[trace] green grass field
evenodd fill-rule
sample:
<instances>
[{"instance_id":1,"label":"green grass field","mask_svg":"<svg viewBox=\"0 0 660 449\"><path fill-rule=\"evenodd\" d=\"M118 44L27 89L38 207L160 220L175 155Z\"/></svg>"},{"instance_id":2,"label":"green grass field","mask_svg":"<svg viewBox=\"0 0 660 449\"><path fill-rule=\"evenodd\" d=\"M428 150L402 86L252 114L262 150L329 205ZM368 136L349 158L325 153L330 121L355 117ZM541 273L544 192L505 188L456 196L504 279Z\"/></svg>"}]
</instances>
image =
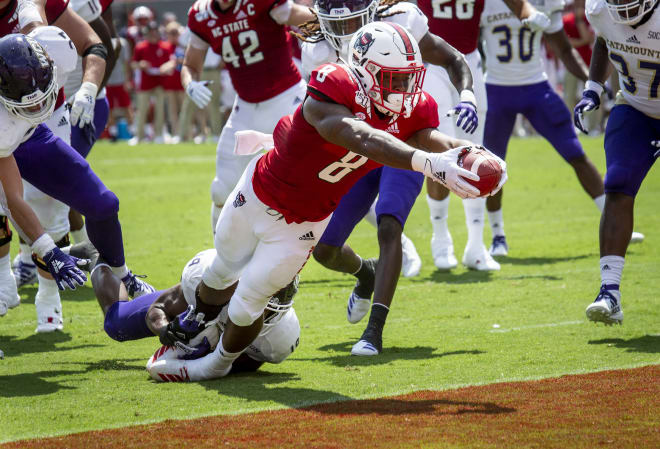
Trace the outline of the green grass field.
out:
<instances>
[{"instance_id":1,"label":"green grass field","mask_svg":"<svg viewBox=\"0 0 660 449\"><path fill-rule=\"evenodd\" d=\"M545 378L566 374L651 365L660 363L660 300L656 291L660 269L660 181L657 168L650 173L637 199L635 229L646 234L645 242L630 248L622 282L622 300L626 320L620 328L587 323L583 310L594 298L599 287L598 250L598 210L580 187L569 166L543 140L513 140L509 150L509 183L505 186L504 216L511 257L503 258L500 273L471 272L460 267L447 274L435 271L430 255L428 209L421 195L405 228L425 262L419 277L401 280L384 334L384 353L377 358L359 358L348 355L367 322L351 325L345 319L346 300L353 286L353 278L329 271L311 261L302 272L302 285L294 304L302 325L301 345L284 364L267 366L256 374L245 374L198 384L157 384L149 380L143 365L159 344L156 339L119 343L107 338L102 328L102 315L89 285L63 295L65 327L62 333L35 335L36 317L33 304L37 286L22 289L23 304L0 321L0 347L6 354L0 365L0 442L175 419L293 407L325 402L396 395L419 390L443 390L458 386ZM215 146L101 145L94 148L89 161L106 184L118 194L128 263L135 272L149 274L149 281L159 289L178 282L182 267L197 251L211 247L209 184L214 172ZM450 209L450 227L459 261L467 238L461 201L453 197ZM378 256L374 229L363 222L348 242L364 257ZM605 171L601 139L585 139L585 148L600 170Z\"/></svg>"}]
</instances>

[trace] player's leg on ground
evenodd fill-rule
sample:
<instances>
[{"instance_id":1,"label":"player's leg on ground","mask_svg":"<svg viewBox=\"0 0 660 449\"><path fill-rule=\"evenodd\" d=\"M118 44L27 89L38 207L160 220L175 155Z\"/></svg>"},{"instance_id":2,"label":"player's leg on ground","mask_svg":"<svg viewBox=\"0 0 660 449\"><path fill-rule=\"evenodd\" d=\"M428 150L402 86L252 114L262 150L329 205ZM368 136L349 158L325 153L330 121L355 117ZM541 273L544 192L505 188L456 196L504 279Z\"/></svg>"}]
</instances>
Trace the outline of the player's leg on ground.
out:
<instances>
[{"instance_id":1,"label":"player's leg on ground","mask_svg":"<svg viewBox=\"0 0 660 449\"><path fill-rule=\"evenodd\" d=\"M633 227L634 213L634 200L645 177L659 155L657 148L652 147L650 142L660 137L660 121L649 117L628 105L618 105L613 108L607 124L605 138L605 148L607 169L604 183L606 195L605 207L601 216L600 233L600 254L601 288L595 301L587 307L586 313L589 320L609 324L620 324L623 320L621 302L620 283L625 260L624 260Z\"/></svg>"},{"instance_id":2,"label":"player's leg on ground","mask_svg":"<svg viewBox=\"0 0 660 449\"><path fill-rule=\"evenodd\" d=\"M356 284L348 300L347 307L347 320L353 324L359 322L367 313L371 304L371 297L374 289L376 260L370 259L364 260L358 255L345 243L359 221L364 217L378 192L380 178L383 169L379 168L371 171L359 180L341 200L330 221L313 252L313 256L317 262L329 269L353 275L357 278Z\"/></svg>"},{"instance_id":3,"label":"player's leg on ground","mask_svg":"<svg viewBox=\"0 0 660 449\"><path fill-rule=\"evenodd\" d=\"M9 219L5 216L0 214L0 316L6 314L8 308L17 307L20 303L20 297L17 291L17 285L12 272L10 257L10 242L12 238L12 233L9 227ZM0 212L3 212L1 205Z\"/></svg>"},{"instance_id":4,"label":"player's leg on ground","mask_svg":"<svg viewBox=\"0 0 660 449\"><path fill-rule=\"evenodd\" d=\"M82 213L87 218L87 229L90 240L98 250L102 257L127 286L130 294L135 297L153 291L153 287L137 278L127 268L125 264L121 226L118 217L119 201L112 191L108 189L92 170L87 162L72 148L60 139L55 137L45 126L40 125L32 138L20 146L14 154L23 178L45 193Z\"/></svg>"}]
</instances>

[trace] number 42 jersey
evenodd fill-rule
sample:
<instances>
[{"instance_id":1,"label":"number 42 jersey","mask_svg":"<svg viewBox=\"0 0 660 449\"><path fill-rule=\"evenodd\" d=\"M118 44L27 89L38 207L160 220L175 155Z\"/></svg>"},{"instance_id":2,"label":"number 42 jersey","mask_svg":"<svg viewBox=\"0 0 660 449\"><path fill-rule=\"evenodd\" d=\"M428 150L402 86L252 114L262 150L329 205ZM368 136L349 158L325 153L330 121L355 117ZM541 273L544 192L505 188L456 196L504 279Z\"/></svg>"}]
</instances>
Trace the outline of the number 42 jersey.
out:
<instances>
[{"instance_id":1,"label":"number 42 jersey","mask_svg":"<svg viewBox=\"0 0 660 449\"><path fill-rule=\"evenodd\" d=\"M275 148L267 153L258 161L253 178L254 192L263 203L282 214L288 223L316 222L324 219L335 210L342 196L364 175L381 164L325 140L305 119L302 112L303 103L292 116L284 116L278 123L273 134ZM320 101L342 105L349 109L357 120L363 120L374 128L385 131L403 141L408 140L415 132L427 128L436 128L439 124L437 105L430 95L423 93L409 117L399 116L395 119L377 114L366 94L349 68L342 64L329 63L321 66L312 72L308 87L308 96Z\"/></svg>"}]
</instances>

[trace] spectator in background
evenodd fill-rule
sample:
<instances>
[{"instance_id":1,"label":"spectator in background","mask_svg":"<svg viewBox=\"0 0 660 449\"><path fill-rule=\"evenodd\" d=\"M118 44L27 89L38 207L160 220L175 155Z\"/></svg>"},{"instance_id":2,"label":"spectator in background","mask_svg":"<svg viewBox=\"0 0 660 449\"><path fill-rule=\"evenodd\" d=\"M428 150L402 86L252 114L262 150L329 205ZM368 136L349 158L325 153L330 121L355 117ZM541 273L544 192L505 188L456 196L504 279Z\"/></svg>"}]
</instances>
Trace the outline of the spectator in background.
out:
<instances>
[{"instance_id":1,"label":"spectator in background","mask_svg":"<svg viewBox=\"0 0 660 449\"><path fill-rule=\"evenodd\" d=\"M180 45L179 40L182 31L182 27L176 20L168 23L165 27L166 38L171 48L170 61L164 65L164 71L169 74L164 77L163 84L167 104L168 120L172 137L171 143L177 143L181 140L177 134L179 127L179 116L185 95L181 82L181 69L185 52L185 48Z\"/></svg>"},{"instance_id":2,"label":"spectator in background","mask_svg":"<svg viewBox=\"0 0 660 449\"><path fill-rule=\"evenodd\" d=\"M163 13L162 26L166 29L169 24L173 22L177 22L177 17L175 13L170 11ZM179 27L181 26L180 24Z\"/></svg>"},{"instance_id":3,"label":"spectator in background","mask_svg":"<svg viewBox=\"0 0 660 449\"><path fill-rule=\"evenodd\" d=\"M110 135L113 140L128 138L127 131L127 124L134 122L134 116L131 104L131 99L129 93L133 90L132 81L132 71L130 67L131 56L129 42L124 38L113 38L113 43L115 49L119 48L119 55L115 66L107 82L106 87L107 96L110 107L110 114L108 126Z\"/></svg>"},{"instance_id":4,"label":"spectator in background","mask_svg":"<svg viewBox=\"0 0 660 449\"><path fill-rule=\"evenodd\" d=\"M145 139L145 126L151 100L154 100L154 143L163 143L164 109L164 100L163 81L169 68L166 64L170 61L171 45L161 39L157 22L151 22L141 31L146 39L135 46L131 67L139 72L136 83L137 93L136 130L137 135L129 141L129 145L135 145Z\"/></svg>"},{"instance_id":5,"label":"spectator in background","mask_svg":"<svg viewBox=\"0 0 660 449\"><path fill-rule=\"evenodd\" d=\"M131 51L133 51L137 44L145 39L145 35L144 31L145 27L149 25L150 22L154 21L154 14L147 6L139 6L134 9L129 19L129 25L126 31L126 37L130 44Z\"/></svg>"},{"instance_id":6,"label":"spectator in background","mask_svg":"<svg viewBox=\"0 0 660 449\"><path fill-rule=\"evenodd\" d=\"M568 11L563 17L563 23L565 32L572 46L577 51L587 67L589 67L591 58L592 48L595 38L595 36L585 16L585 0L575 0L573 4L568 7ZM570 110L578 103L583 87L583 83L574 76L570 72L566 71L563 84L563 94L564 100ZM602 114L602 107L589 116L589 129L598 130Z\"/></svg>"}]
</instances>

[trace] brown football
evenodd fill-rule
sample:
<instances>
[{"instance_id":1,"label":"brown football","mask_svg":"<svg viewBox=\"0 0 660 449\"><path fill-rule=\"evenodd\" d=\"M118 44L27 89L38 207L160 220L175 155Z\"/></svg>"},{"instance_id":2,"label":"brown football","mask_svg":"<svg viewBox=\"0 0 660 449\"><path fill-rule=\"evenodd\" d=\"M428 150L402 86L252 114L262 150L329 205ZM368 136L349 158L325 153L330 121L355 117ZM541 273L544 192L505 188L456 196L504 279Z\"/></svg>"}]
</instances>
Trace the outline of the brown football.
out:
<instances>
[{"instance_id":1,"label":"brown football","mask_svg":"<svg viewBox=\"0 0 660 449\"><path fill-rule=\"evenodd\" d=\"M488 152L480 148L472 147L459 155L458 162L459 166L476 174L480 177L479 181L474 181L466 178L466 181L480 190L480 196L485 196L491 193L497 186L500 181L502 174L502 168L497 160Z\"/></svg>"}]
</instances>

